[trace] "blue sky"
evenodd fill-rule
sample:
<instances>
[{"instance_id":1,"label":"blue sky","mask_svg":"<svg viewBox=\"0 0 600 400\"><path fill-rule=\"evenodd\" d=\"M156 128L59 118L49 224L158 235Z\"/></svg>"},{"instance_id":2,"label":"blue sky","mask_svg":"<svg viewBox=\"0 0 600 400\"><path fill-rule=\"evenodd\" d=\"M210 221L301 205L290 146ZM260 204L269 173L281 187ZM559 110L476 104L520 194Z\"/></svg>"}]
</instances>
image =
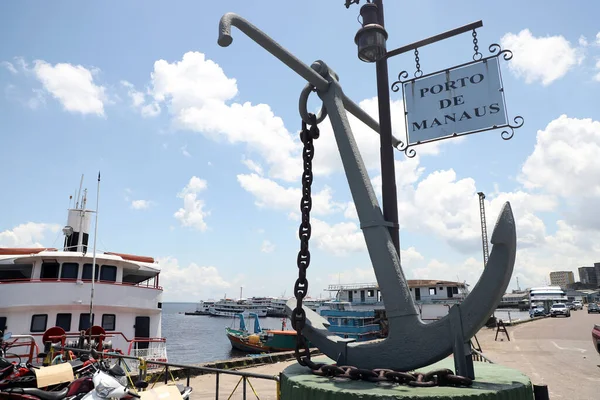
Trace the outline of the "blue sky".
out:
<instances>
[{"instance_id":1,"label":"blue sky","mask_svg":"<svg viewBox=\"0 0 600 400\"><path fill-rule=\"evenodd\" d=\"M231 47L217 46L218 22L222 14L233 11L248 19L308 64L322 58L338 73L344 92L377 118L375 66L358 60L354 43L359 7L344 8L342 0L297 2L136 2L100 4L64 2L29 4L15 1L0 3L0 32L7 40L0 49L0 137L1 141L0 246L59 245L69 200L84 173L92 209L95 204L97 170L102 172L98 248L160 258L166 301L189 301L238 295L241 285L245 296L291 294L296 268L299 186L298 97L304 81L234 28ZM475 285L482 268L477 191L485 191L490 234L501 204L510 199L517 219L519 248L512 289L518 276L521 287L545 284L551 270L571 270L597 262L600 215L595 210L599 195L600 117L598 110L600 40L594 17L599 11L595 1L579 7L541 2L503 2L501 7L470 1L454 4L429 1L414 3L387 1L385 10L390 49L482 18L485 27L478 30L479 48L486 55L490 43L500 43L514 52L513 61L501 63L509 117L523 115L525 124L510 141L502 141L497 130L417 148L418 156L410 160L396 151L404 271L409 278L459 279ZM316 142L314 227L312 266L308 273L313 298L327 294L321 290L331 283L374 281L373 275L327 119L321 126L322 136ZM469 33L420 49L421 68L426 73L471 60L473 39ZM376 188L379 178L377 134L354 122L354 131ZM390 83L401 70L415 71L414 56L407 54L389 60ZM395 135L404 136L401 95L392 92Z\"/></svg>"}]
</instances>

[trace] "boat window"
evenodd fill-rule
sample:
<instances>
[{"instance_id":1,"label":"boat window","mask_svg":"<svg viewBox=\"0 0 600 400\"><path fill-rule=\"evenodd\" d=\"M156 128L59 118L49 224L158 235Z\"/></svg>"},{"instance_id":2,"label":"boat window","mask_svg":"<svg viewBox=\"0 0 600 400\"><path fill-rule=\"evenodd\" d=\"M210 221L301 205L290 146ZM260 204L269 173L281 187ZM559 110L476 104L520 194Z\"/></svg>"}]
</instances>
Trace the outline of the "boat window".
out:
<instances>
[{"instance_id":1,"label":"boat window","mask_svg":"<svg viewBox=\"0 0 600 400\"><path fill-rule=\"evenodd\" d=\"M443 287L439 287L439 290L442 291L443 291Z\"/></svg>"},{"instance_id":2,"label":"boat window","mask_svg":"<svg viewBox=\"0 0 600 400\"><path fill-rule=\"evenodd\" d=\"M46 330L47 324L47 314L36 314L32 316L32 317L30 329L30 332L43 332Z\"/></svg>"},{"instance_id":3,"label":"boat window","mask_svg":"<svg viewBox=\"0 0 600 400\"><path fill-rule=\"evenodd\" d=\"M32 274L33 266L32 264L15 264L13 265L9 265L3 266L0 270L0 281L5 280L16 280L31 279Z\"/></svg>"},{"instance_id":4,"label":"boat window","mask_svg":"<svg viewBox=\"0 0 600 400\"><path fill-rule=\"evenodd\" d=\"M368 290L368 297L374 297L374 290Z\"/></svg>"},{"instance_id":5,"label":"boat window","mask_svg":"<svg viewBox=\"0 0 600 400\"><path fill-rule=\"evenodd\" d=\"M102 323L101 325L104 330L109 331L114 331L115 329L116 322L116 318L115 314L103 314L102 319Z\"/></svg>"},{"instance_id":6,"label":"boat window","mask_svg":"<svg viewBox=\"0 0 600 400\"><path fill-rule=\"evenodd\" d=\"M135 271L127 270L123 269L123 276L122 281L123 283L138 284L145 281L149 280L155 277L155 275L144 275L140 274Z\"/></svg>"},{"instance_id":7,"label":"boat window","mask_svg":"<svg viewBox=\"0 0 600 400\"><path fill-rule=\"evenodd\" d=\"M72 317L71 313L58 313L56 319L56 326L60 327L66 331L64 332L69 332L71 327L71 317Z\"/></svg>"},{"instance_id":8,"label":"boat window","mask_svg":"<svg viewBox=\"0 0 600 400\"><path fill-rule=\"evenodd\" d=\"M434 286L433 288L429 288L429 295L436 295L436 289Z\"/></svg>"},{"instance_id":9,"label":"boat window","mask_svg":"<svg viewBox=\"0 0 600 400\"><path fill-rule=\"evenodd\" d=\"M102 265L100 275L100 280L103 281L116 282L117 272L117 267L113 265Z\"/></svg>"},{"instance_id":10,"label":"boat window","mask_svg":"<svg viewBox=\"0 0 600 400\"><path fill-rule=\"evenodd\" d=\"M7 324L7 317L2 317L4 316L0 317L0 331L5 331L6 327L7 327L6 322Z\"/></svg>"},{"instance_id":11,"label":"boat window","mask_svg":"<svg viewBox=\"0 0 600 400\"><path fill-rule=\"evenodd\" d=\"M46 261L42 262L40 278L43 279L58 279L59 267L59 263L54 261Z\"/></svg>"},{"instance_id":12,"label":"boat window","mask_svg":"<svg viewBox=\"0 0 600 400\"><path fill-rule=\"evenodd\" d=\"M92 280L92 264L90 263L88 264L84 264L83 267L82 276L82 280ZM99 265L97 264L96 263L94 275L94 280L98 280L99 269Z\"/></svg>"},{"instance_id":13,"label":"boat window","mask_svg":"<svg viewBox=\"0 0 600 400\"><path fill-rule=\"evenodd\" d=\"M78 275L79 264L77 263L63 263L62 266L60 278L63 279L77 279Z\"/></svg>"},{"instance_id":14,"label":"boat window","mask_svg":"<svg viewBox=\"0 0 600 400\"><path fill-rule=\"evenodd\" d=\"M454 287L452 288L453 294L458 294L458 287Z\"/></svg>"},{"instance_id":15,"label":"boat window","mask_svg":"<svg viewBox=\"0 0 600 400\"><path fill-rule=\"evenodd\" d=\"M80 314L79 322L79 326L78 330L80 331L82 330L86 330L91 327L90 326L89 313L84 313ZM95 314L92 314L92 325L93 323L95 318Z\"/></svg>"}]
</instances>

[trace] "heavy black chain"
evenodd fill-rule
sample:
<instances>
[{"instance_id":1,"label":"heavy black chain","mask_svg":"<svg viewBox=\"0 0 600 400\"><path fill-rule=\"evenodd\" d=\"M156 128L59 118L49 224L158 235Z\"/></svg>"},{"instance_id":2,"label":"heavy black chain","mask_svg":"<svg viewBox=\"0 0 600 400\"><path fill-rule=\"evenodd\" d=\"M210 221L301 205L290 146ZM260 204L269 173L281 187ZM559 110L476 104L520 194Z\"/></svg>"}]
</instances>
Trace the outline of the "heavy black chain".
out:
<instances>
[{"instance_id":1,"label":"heavy black chain","mask_svg":"<svg viewBox=\"0 0 600 400\"><path fill-rule=\"evenodd\" d=\"M312 367L310 369L318 369L318 366L311 362L310 357L310 350L307 342L302 333L306 320L306 315L302 307L302 301L307 294L308 290L308 282L306 278L306 271L310 264L310 259L309 242L311 234L310 213L312 206L311 187L313 179L312 166L312 161L314 154L313 140L319 138L319 132L315 114L309 114L311 128L308 128L306 121L302 121L302 128L300 136L303 146L302 198L300 204L302 219L299 229L300 249L297 259L298 273L298 278L295 283L294 288L294 294L297 301L296 307L293 311L291 320L292 326L297 333L296 340L295 355L297 360L300 365Z\"/></svg>"},{"instance_id":2,"label":"heavy black chain","mask_svg":"<svg viewBox=\"0 0 600 400\"><path fill-rule=\"evenodd\" d=\"M431 371L426 373L414 372L402 372L389 369L361 369L350 366L324 365L322 363L319 369L311 371L318 375L330 377L345 378L351 380L363 380L373 382L389 382L417 387L450 386L471 386L473 382L470 378L456 375L449 369L440 369Z\"/></svg>"},{"instance_id":3,"label":"heavy black chain","mask_svg":"<svg viewBox=\"0 0 600 400\"><path fill-rule=\"evenodd\" d=\"M309 242L311 235L310 213L312 206L311 187L313 179L312 162L314 155L314 149L313 140L320 136L315 114L309 114L310 122L310 129L307 123L303 121L300 136L303 146L302 198L300 204L302 219L299 229L300 249L297 259L298 277L294 286L294 295L297 301L291 317L292 326L296 333L295 357L299 364L310 368L314 374L330 377L345 378L352 380L362 380L374 382L387 381L391 383L404 384L420 387L443 386L469 386L473 383L471 379L453 374L450 369L436 370L424 374L417 372L403 372L386 369L361 369L351 366L340 366L312 362L308 343L301 333L306 323L306 315L301 303L308 292L308 281L306 277L306 271L310 264Z\"/></svg>"}]
</instances>

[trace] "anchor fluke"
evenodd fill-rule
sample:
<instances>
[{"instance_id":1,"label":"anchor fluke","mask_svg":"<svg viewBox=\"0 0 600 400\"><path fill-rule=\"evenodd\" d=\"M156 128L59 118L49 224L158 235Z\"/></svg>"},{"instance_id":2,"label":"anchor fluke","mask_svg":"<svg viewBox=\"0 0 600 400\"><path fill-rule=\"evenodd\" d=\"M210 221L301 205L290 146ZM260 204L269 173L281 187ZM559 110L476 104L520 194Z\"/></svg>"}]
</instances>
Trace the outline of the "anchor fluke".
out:
<instances>
[{"instance_id":1,"label":"anchor fluke","mask_svg":"<svg viewBox=\"0 0 600 400\"><path fill-rule=\"evenodd\" d=\"M367 342L348 342L344 339L332 336L327 330L328 322L314 312L305 308L307 319L303 334L326 355L337 362L362 368L386 368L407 371L429 365L452 354L453 346L452 329L450 315L432 323L425 323L418 318L396 317L389 317L389 334L386 339ZM513 214L508 201L503 207L498 217L492 237L492 249L488 263L475 287L459 307L465 342L469 340L485 323L505 292L511 278L516 254L516 232ZM288 306L288 315L293 304L293 300Z\"/></svg>"}]
</instances>

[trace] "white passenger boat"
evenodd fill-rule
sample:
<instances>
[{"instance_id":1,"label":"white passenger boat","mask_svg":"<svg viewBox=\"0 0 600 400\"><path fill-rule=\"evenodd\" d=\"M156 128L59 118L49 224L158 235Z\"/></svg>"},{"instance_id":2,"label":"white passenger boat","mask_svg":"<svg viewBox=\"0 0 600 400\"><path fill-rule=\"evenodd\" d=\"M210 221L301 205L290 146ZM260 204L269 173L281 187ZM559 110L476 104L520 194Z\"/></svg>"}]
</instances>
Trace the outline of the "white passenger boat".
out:
<instances>
[{"instance_id":1,"label":"white passenger boat","mask_svg":"<svg viewBox=\"0 0 600 400\"><path fill-rule=\"evenodd\" d=\"M79 339L82 331L93 335L98 349L112 348L126 354L158 360L167 360L165 339L161 337L162 288L159 284L160 269L154 258L114 252L93 253L88 246L91 210L86 210L86 190L81 199L68 212L67 226L62 230L65 235L63 249L49 248L0 248L0 329L10 333L24 344L35 357L44 350L44 343L49 341L73 346ZM90 302L92 285L94 286L93 313L90 319Z\"/></svg>"},{"instance_id":2,"label":"white passenger boat","mask_svg":"<svg viewBox=\"0 0 600 400\"><path fill-rule=\"evenodd\" d=\"M223 299L218 301L209 307L209 314L213 316L229 317L233 317L237 314L241 314L245 317L248 317L250 313L256 314L259 317L266 317L268 308L267 306L260 304L253 304L243 300Z\"/></svg>"}]
</instances>

